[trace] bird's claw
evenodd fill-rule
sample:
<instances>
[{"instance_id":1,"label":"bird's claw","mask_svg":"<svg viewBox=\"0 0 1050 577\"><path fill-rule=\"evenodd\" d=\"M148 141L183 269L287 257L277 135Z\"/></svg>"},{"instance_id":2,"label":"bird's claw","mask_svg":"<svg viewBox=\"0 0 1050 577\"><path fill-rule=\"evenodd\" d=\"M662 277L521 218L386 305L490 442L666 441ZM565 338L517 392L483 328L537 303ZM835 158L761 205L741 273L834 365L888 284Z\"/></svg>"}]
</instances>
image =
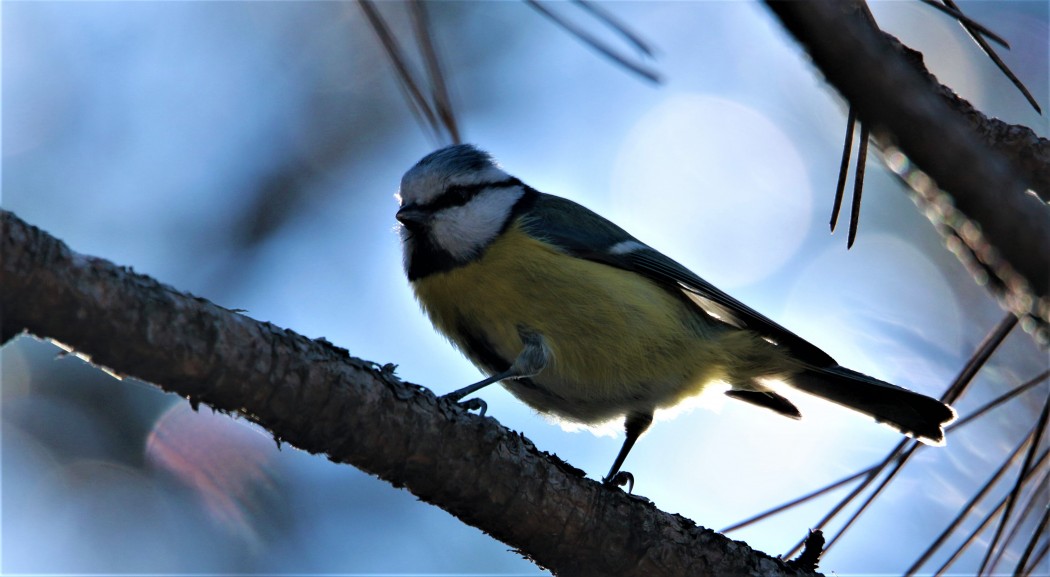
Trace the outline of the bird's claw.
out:
<instances>
[{"instance_id":1,"label":"bird's claw","mask_svg":"<svg viewBox=\"0 0 1050 577\"><path fill-rule=\"evenodd\" d=\"M602 482L604 486L621 488L627 486L627 493L630 494L633 492L634 478L633 474L625 471L620 471L609 478L605 478Z\"/></svg>"},{"instance_id":2,"label":"bird's claw","mask_svg":"<svg viewBox=\"0 0 1050 577\"><path fill-rule=\"evenodd\" d=\"M464 401L460 401L461 396L455 396L451 394L443 396L448 399L458 404L468 411L477 410L479 411L479 416L485 416L487 409L487 404L483 399L475 397Z\"/></svg>"}]
</instances>

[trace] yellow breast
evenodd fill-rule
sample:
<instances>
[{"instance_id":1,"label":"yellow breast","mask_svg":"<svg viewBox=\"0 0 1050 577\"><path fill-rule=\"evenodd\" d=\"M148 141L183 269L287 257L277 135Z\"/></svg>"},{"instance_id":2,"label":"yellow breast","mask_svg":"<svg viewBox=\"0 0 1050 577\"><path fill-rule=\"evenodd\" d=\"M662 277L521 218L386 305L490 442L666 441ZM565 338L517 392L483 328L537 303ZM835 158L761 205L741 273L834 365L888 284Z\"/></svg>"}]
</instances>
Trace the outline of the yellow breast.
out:
<instances>
[{"instance_id":1,"label":"yellow breast","mask_svg":"<svg viewBox=\"0 0 1050 577\"><path fill-rule=\"evenodd\" d=\"M615 417L635 408L652 409L677 403L682 397L699 392L705 383L722 375L717 352L709 346L714 328L697 317L686 302L638 274L570 256L529 236L514 224L496 240L477 261L447 272L431 275L412 283L417 297L436 327L462 349L469 349L464 331L487 342L509 365L523 349L517 329L521 324L543 335L554 356L550 365L532 381L561 398L554 399L505 382L514 394L538 410L581 422L596 422Z\"/></svg>"}]
</instances>

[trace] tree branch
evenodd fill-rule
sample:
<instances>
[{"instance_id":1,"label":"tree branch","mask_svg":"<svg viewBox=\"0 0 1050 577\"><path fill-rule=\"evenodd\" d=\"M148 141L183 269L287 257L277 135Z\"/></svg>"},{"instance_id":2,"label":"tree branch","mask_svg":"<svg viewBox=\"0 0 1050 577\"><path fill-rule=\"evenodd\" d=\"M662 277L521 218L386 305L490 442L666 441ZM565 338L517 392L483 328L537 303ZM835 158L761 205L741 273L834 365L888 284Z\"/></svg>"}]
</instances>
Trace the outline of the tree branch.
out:
<instances>
[{"instance_id":1,"label":"tree branch","mask_svg":"<svg viewBox=\"0 0 1050 577\"><path fill-rule=\"evenodd\" d=\"M360 468L412 493L486 532L559 575L796 575L784 563L683 518L660 511L648 501L606 488L492 419L476 416L420 387L394 378L393 369L353 357L324 340L314 340L231 311L104 260L75 253L63 243L6 211L0 211L0 305L3 343L25 331L63 343L91 362L155 384L160 388L261 424L281 442Z\"/></svg>"},{"instance_id":2,"label":"tree branch","mask_svg":"<svg viewBox=\"0 0 1050 577\"><path fill-rule=\"evenodd\" d=\"M948 215L941 224L955 228L952 204L979 227L960 234L976 255L999 279L1007 294L1003 296L1007 308L1020 315L1028 314L1046 323L1050 317L1050 210L1026 189L1032 189L1047 199L1050 186L1050 145L1027 128L990 121L949 89L940 85L901 44L881 31L866 17L862 1L816 0L805 2L782 2L767 0L767 5L810 54L816 66L856 110L861 120L883 133L879 141L897 147L952 198L943 208Z\"/></svg>"}]
</instances>

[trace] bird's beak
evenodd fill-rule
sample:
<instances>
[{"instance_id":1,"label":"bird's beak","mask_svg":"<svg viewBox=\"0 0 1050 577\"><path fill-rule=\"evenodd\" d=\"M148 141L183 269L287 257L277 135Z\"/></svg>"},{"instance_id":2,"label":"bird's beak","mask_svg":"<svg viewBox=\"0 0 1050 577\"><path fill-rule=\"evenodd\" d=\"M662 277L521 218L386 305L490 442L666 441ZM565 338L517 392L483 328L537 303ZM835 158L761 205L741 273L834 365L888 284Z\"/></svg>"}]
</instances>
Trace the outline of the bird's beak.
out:
<instances>
[{"instance_id":1,"label":"bird's beak","mask_svg":"<svg viewBox=\"0 0 1050 577\"><path fill-rule=\"evenodd\" d=\"M430 217L429 213L411 205L407 205L399 209L396 215L396 219L405 226L411 228L419 227L427 223Z\"/></svg>"}]
</instances>

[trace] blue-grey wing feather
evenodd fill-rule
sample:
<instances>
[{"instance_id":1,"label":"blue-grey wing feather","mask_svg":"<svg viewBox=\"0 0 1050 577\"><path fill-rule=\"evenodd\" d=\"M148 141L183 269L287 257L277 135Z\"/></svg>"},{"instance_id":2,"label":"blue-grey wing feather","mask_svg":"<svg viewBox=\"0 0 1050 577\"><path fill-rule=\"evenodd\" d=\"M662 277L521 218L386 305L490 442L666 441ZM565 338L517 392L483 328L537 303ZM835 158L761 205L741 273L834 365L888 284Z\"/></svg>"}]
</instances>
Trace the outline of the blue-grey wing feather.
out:
<instances>
[{"instance_id":1,"label":"blue-grey wing feather","mask_svg":"<svg viewBox=\"0 0 1050 577\"><path fill-rule=\"evenodd\" d=\"M787 348L798 359L817 367L836 366L835 360L822 350L722 291L675 261L642 243L618 226L590 210L567 199L541 193L524 222L526 233L554 244L572 255L637 273L670 290L686 291L716 304L731 315L732 319L720 319L728 324L751 330ZM626 246L632 241L639 244L632 250L610 252L611 247Z\"/></svg>"}]
</instances>

